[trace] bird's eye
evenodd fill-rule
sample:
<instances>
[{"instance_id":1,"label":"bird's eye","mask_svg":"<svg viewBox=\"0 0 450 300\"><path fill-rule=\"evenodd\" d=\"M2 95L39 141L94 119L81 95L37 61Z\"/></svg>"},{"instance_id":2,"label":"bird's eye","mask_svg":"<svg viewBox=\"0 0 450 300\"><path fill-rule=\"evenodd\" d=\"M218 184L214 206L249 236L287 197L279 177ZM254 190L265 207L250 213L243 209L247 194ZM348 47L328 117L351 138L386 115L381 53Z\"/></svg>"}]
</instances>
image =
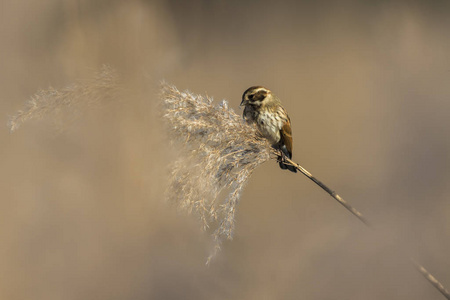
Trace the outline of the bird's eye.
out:
<instances>
[{"instance_id":1,"label":"bird's eye","mask_svg":"<svg viewBox=\"0 0 450 300\"><path fill-rule=\"evenodd\" d=\"M251 94L249 96L248 94L248 99L251 100L253 100L253 96L255 95Z\"/></svg>"}]
</instances>

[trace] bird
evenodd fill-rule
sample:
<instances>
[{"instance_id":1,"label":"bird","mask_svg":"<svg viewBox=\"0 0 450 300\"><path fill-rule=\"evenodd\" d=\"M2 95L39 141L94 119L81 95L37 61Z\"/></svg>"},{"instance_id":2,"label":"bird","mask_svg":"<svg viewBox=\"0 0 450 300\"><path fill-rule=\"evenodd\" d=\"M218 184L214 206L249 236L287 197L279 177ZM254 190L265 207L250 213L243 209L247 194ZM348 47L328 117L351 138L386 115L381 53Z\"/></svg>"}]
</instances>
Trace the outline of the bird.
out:
<instances>
[{"instance_id":1,"label":"bird","mask_svg":"<svg viewBox=\"0 0 450 300\"><path fill-rule=\"evenodd\" d=\"M239 106L244 106L243 117L247 124L255 124L261 135L269 141L274 149L280 150L281 156L277 157L281 169L287 169L296 174L297 170L294 166L286 163L285 157L292 158L293 144L291 125L290 119L285 109L282 105L280 99L268 89L262 86L252 86L243 93L242 100Z\"/></svg>"}]
</instances>

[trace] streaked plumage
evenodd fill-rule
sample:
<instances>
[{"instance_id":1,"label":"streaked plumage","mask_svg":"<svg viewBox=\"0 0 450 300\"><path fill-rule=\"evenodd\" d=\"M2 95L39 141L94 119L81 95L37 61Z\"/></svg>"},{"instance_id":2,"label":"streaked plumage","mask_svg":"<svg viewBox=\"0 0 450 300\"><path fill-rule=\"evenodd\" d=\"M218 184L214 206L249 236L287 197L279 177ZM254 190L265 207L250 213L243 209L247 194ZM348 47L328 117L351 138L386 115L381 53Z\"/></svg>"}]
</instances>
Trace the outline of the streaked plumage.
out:
<instances>
[{"instance_id":1,"label":"streaked plumage","mask_svg":"<svg viewBox=\"0 0 450 300\"><path fill-rule=\"evenodd\" d=\"M274 148L279 149L289 158L292 158L292 151L293 147L291 125L289 117L286 111L281 104L281 101L269 90L261 86L252 86L244 92L240 106L245 106L243 116L247 123L251 124L255 123L261 134L268 139ZM282 157L279 157L279 164L282 169L288 169L293 172L297 171L293 166L285 164Z\"/></svg>"}]
</instances>

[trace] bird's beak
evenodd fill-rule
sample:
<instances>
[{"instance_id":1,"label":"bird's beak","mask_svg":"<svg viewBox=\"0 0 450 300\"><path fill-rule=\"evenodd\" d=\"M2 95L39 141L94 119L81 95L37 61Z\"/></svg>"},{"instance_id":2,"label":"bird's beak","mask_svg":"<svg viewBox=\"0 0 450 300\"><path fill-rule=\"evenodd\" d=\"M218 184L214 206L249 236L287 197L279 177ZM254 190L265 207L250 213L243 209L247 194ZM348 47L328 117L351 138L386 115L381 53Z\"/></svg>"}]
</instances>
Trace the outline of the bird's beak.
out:
<instances>
[{"instance_id":1,"label":"bird's beak","mask_svg":"<svg viewBox=\"0 0 450 300\"><path fill-rule=\"evenodd\" d=\"M245 104L245 99L243 99L240 104L240 106L244 106Z\"/></svg>"}]
</instances>

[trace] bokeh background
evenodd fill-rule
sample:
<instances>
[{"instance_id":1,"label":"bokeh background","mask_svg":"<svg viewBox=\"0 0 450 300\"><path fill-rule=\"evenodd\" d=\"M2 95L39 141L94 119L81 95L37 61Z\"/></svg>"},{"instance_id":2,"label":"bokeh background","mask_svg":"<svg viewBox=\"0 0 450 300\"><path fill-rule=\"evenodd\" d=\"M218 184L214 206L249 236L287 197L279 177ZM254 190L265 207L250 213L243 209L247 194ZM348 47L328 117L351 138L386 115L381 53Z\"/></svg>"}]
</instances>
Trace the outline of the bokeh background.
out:
<instances>
[{"instance_id":1,"label":"bokeh background","mask_svg":"<svg viewBox=\"0 0 450 300\"><path fill-rule=\"evenodd\" d=\"M0 127L0 207L0 299L420 299L444 299L408 262L408 255L425 265L446 287L450 287L450 3L446 1L284 1L204 1L2 0L0 14L0 107L4 124L40 88L68 86L77 80L91 77L104 63L118 70L127 97L89 111L66 131L58 132L45 120L28 122L11 135L6 126ZM209 233L202 232L195 216L184 214L164 202L165 184L172 153L165 137L158 97L158 82L163 79L181 88L227 100L237 112L242 92L251 85L266 85L282 99L293 123L294 159L338 192L370 219L377 230L370 230L305 177L281 171L273 161L263 165L254 173L239 204L234 241L225 242L222 251L209 268L204 265L212 244ZM400 244L401 252L392 250Z\"/></svg>"}]
</instances>

